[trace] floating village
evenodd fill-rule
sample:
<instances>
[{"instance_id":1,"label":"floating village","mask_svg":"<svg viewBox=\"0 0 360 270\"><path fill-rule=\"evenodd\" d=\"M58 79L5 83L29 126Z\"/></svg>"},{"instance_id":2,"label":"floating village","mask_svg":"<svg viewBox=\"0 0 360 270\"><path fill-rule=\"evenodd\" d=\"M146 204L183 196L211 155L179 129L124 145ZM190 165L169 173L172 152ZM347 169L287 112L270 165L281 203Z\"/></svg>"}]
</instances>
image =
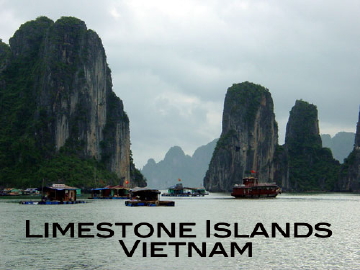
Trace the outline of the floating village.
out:
<instances>
[{"instance_id":1,"label":"floating village","mask_svg":"<svg viewBox=\"0 0 360 270\"><path fill-rule=\"evenodd\" d=\"M80 188L70 186L61 183L37 188L28 188L24 190L11 188L7 188L0 192L0 196L12 196L10 197L20 196L27 198L20 201L19 204L32 205L50 205L73 204L78 204L91 202L97 200L125 200L125 206L137 207L135 206L175 206L175 202L171 200L161 200L160 197L203 197L210 194L204 187L188 187L183 185L183 183L179 183L169 187L165 192L155 188L139 187L131 188L126 186L118 185L92 188L89 196L85 199L78 199L78 197L84 197L81 192ZM281 193L281 188L274 183L263 183L259 182L258 178L253 176L249 176L242 179L242 184L235 184L230 195L236 199L242 199L274 198ZM182 180L178 179L179 182Z\"/></svg>"}]
</instances>

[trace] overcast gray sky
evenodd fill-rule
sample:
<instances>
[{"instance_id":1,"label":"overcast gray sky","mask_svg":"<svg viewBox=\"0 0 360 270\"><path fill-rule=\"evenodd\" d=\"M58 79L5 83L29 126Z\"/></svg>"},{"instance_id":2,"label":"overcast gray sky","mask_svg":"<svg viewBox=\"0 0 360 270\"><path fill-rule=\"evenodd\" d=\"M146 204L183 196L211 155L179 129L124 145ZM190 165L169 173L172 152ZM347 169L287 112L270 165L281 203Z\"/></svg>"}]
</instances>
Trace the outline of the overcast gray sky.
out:
<instances>
[{"instance_id":1,"label":"overcast gray sky","mask_svg":"<svg viewBox=\"0 0 360 270\"><path fill-rule=\"evenodd\" d=\"M55 21L63 16L74 16L84 21L89 29L94 30L101 37L107 56L107 60L112 72L113 90L123 100L125 109L129 116L133 156L136 166L141 169L150 157L160 161L171 146L178 145L191 156L196 148L207 143L220 136L223 104L227 88L233 84L248 81L264 86L270 90L274 102L276 118L279 125L279 144L283 143L289 112L299 98L317 106L319 114L320 132L333 135L341 131L356 132L360 101L360 1L356 0L301 0L248 1L236 0L212 0L208 1L184 0L88 0L84 1L18 0L0 0L0 38L7 43L9 39L22 24L39 16L46 16Z\"/></svg>"}]
</instances>

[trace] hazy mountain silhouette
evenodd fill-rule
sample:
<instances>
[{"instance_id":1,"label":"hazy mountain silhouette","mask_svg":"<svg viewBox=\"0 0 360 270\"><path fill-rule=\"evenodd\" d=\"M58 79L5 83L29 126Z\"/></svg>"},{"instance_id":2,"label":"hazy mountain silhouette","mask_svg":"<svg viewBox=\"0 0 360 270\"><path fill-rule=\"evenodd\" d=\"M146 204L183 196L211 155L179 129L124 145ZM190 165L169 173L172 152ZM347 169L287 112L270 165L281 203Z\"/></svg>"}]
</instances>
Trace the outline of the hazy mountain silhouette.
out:
<instances>
[{"instance_id":1,"label":"hazy mountain silhouette","mask_svg":"<svg viewBox=\"0 0 360 270\"><path fill-rule=\"evenodd\" d=\"M327 147L331 149L331 150L335 159L339 160L339 162L343 163L344 159L348 157L349 153L352 151L354 144L355 133L351 132L339 132L333 137L332 137L328 134L322 134L321 136L323 147Z\"/></svg>"},{"instance_id":2,"label":"hazy mountain silhouette","mask_svg":"<svg viewBox=\"0 0 360 270\"><path fill-rule=\"evenodd\" d=\"M211 159L212 158L212 154L216 145L217 139L216 139L206 145L197 148L192 156L186 155L179 145L171 147L164 157L165 158L157 163L151 157L141 171L147 180L147 186L155 188L164 189L179 182L179 178L184 186L195 187L203 186L203 180Z\"/></svg>"}]
</instances>

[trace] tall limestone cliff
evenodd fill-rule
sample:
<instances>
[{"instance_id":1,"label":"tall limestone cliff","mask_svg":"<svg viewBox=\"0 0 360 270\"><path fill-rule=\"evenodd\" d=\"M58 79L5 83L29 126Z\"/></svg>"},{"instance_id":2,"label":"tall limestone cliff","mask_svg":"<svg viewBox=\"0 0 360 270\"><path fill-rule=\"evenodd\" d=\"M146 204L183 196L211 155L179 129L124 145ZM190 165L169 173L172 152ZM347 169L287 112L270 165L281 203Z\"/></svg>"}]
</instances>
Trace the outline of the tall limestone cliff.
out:
<instances>
[{"instance_id":1,"label":"tall limestone cliff","mask_svg":"<svg viewBox=\"0 0 360 270\"><path fill-rule=\"evenodd\" d=\"M282 180L280 184L285 191L327 191L334 190L335 184L337 178L339 166L339 162L333 158L330 148L323 148L319 131L318 114L316 106L298 99L290 112L290 114L286 129L285 144L282 151L278 151L277 161L279 166L278 171L282 172L277 177Z\"/></svg>"},{"instance_id":2,"label":"tall limestone cliff","mask_svg":"<svg viewBox=\"0 0 360 270\"><path fill-rule=\"evenodd\" d=\"M1 111L2 123L9 125L9 132L2 131L3 136L13 133L19 144L19 149L7 149L7 144L2 144L0 151L13 151L14 163L19 163L24 155L24 148L40 149L32 152L32 158L40 161L29 163L35 166L40 166L41 160L36 154L49 160L61 151L86 159L91 158L102 162L107 169L115 173L122 182L131 179L131 170L135 169L131 164L129 120L122 103L112 90L112 83L111 72L107 64L105 52L100 37L93 31L88 29L83 21L72 17L63 17L55 22L45 17L40 17L35 20L23 24L9 41L10 50L0 49L0 86L2 107ZM12 117L14 121L8 121Z\"/></svg>"},{"instance_id":3,"label":"tall limestone cliff","mask_svg":"<svg viewBox=\"0 0 360 270\"><path fill-rule=\"evenodd\" d=\"M356 131L354 146L353 150L345 160L343 165L341 166L339 182L337 188L338 191L343 191L360 192L360 110L359 112L359 116L357 124Z\"/></svg>"},{"instance_id":4,"label":"tall limestone cliff","mask_svg":"<svg viewBox=\"0 0 360 270\"><path fill-rule=\"evenodd\" d=\"M222 124L222 133L213 154L208 170L204 179L204 185L207 190L212 191L230 191L235 183L242 183L242 178L253 170L256 171L258 177L261 182L273 182L275 170L274 157L278 141L278 128L275 118L273 101L270 92L265 87L248 82L244 82L239 84L235 84L228 89L225 97Z\"/></svg>"}]
</instances>

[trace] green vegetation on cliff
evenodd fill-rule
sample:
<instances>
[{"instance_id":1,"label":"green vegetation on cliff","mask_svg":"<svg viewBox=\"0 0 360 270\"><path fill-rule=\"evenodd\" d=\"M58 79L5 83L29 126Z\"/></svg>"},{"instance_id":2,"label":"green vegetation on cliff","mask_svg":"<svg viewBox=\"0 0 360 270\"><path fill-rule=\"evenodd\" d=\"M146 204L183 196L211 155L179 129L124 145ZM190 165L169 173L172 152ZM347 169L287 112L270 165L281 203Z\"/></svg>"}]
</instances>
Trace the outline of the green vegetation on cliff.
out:
<instances>
[{"instance_id":1,"label":"green vegetation on cliff","mask_svg":"<svg viewBox=\"0 0 360 270\"><path fill-rule=\"evenodd\" d=\"M277 144L277 132L278 128L275 119L273 101L269 90L260 85L246 81L241 83L235 84L228 88L225 98L222 122L222 132L212 156L209 167L204 179L204 187L210 191L228 191L232 190L234 184L242 183L242 178L248 174L252 170L256 171L259 179L263 182L274 182L274 165L273 161L275 149Z\"/></svg>"},{"instance_id":2,"label":"green vegetation on cliff","mask_svg":"<svg viewBox=\"0 0 360 270\"><path fill-rule=\"evenodd\" d=\"M114 151L114 147L107 146L108 141L114 140L111 130L116 128L114 123L116 119L128 126L129 120L123 109L122 101L111 91L100 89L108 94L104 95L108 102L106 122L106 127L103 131L104 137L102 148L107 148L107 152L102 155L103 159L96 159L85 154L85 143L80 134L85 133L90 124L86 114L96 114L87 107L89 96L79 91L78 102L72 112L67 111L68 105L56 103L62 98L63 103L69 94L83 84L85 77L84 68L92 58L91 53L86 43L95 44L87 39L99 39L95 32L87 30L83 21L73 17L63 17L55 22L45 17L40 17L35 20L24 23L10 40L10 46L0 41L0 187L16 187L23 188L31 186L39 186L43 183L61 182L71 185L82 187L92 187L96 184L120 184L122 179L115 173L110 171L106 164L108 156ZM54 138L55 121L58 116L66 115L69 122L69 136L63 146L57 151ZM140 183L145 181L131 160L130 167L131 177ZM111 85L111 79L109 75L108 81L107 85ZM51 73L52 81L46 75ZM103 51L101 46L94 49Z\"/></svg>"},{"instance_id":3,"label":"green vegetation on cliff","mask_svg":"<svg viewBox=\"0 0 360 270\"><path fill-rule=\"evenodd\" d=\"M340 163L333 158L330 148L322 148L321 139L319 133L317 110L315 106L304 101L298 100L291 111L286 133L285 144L285 148L287 149L290 186L285 188L296 191L330 191L334 190L338 177Z\"/></svg>"},{"instance_id":4,"label":"green vegetation on cliff","mask_svg":"<svg viewBox=\"0 0 360 270\"><path fill-rule=\"evenodd\" d=\"M359 112L358 120L357 124L355 137L353 150L352 151L347 158L344 159L344 162L341 168L340 175L340 180L337 189L340 191L353 191L360 192L360 169L359 171L360 165L360 110Z\"/></svg>"},{"instance_id":5,"label":"green vegetation on cliff","mask_svg":"<svg viewBox=\"0 0 360 270\"><path fill-rule=\"evenodd\" d=\"M238 111L244 110L242 114L241 114L243 118L243 122L248 123L249 127L253 126L257 112L264 94L269 94L269 90L260 85L256 84L247 81L242 83L237 84L233 84L227 91L227 102L231 107L231 113Z\"/></svg>"}]
</instances>

